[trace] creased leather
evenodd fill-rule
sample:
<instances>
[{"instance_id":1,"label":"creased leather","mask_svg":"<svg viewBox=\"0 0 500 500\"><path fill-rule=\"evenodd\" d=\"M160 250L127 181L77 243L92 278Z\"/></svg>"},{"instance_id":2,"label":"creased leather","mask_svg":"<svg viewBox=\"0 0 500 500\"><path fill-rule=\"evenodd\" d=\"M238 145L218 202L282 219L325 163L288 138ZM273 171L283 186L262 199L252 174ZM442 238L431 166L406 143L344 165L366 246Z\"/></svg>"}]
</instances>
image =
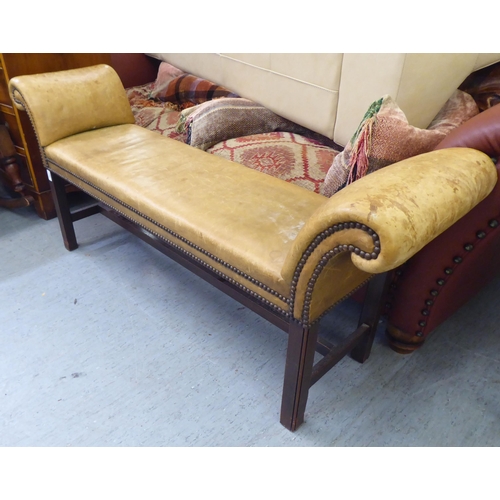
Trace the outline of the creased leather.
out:
<instances>
[{"instance_id":1,"label":"creased leather","mask_svg":"<svg viewBox=\"0 0 500 500\"><path fill-rule=\"evenodd\" d=\"M122 125L87 132L63 139L45 148L45 152L50 161L69 171L165 227L286 296L289 295L290 284L282 280L281 269L291 243L308 218L326 200L322 196L292 184L186 145L135 125Z\"/></svg>"},{"instance_id":2,"label":"creased leather","mask_svg":"<svg viewBox=\"0 0 500 500\"><path fill-rule=\"evenodd\" d=\"M361 179L338 192L310 218L295 240L283 266L283 278L289 280L307 247L317 234L338 223L350 221L366 224L380 236L381 252L377 259L366 260L352 253L353 263L365 272L378 273L398 267L429 242L466 213L490 193L497 181L497 172L491 159L483 153L472 149L453 148L420 155L384 168ZM349 244L349 236L347 231L345 244Z\"/></svg>"},{"instance_id":3,"label":"creased leather","mask_svg":"<svg viewBox=\"0 0 500 500\"><path fill-rule=\"evenodd\" d=\"M127 96L120 79L114 70L109 66L103 64L90 67L11 78L8 89L17 108L26 110L36 124L36 130L39 142L42 147L61 139L84 131L126 123L134 123L134 119Z\"/></svg>"},{"instance_id":4,"label":"creased leather","mask_svg":"<svg viewBox=\"0 0 500 500\"><path fill-rule=\"evenodd\" d=\"M280 307L293 300L294 317L309 323L370 277L370 273L384 272L398 266L468 211L491 191L497 180L496 169L488 156L475 150L460 148L437 151L389 166L356 182L329 198L222 158L212 155L132 124L130 108L125 109L122 98L108 100L110 89L123 91L113 70L104 65L83 70L72 70L64 74L38 75L18 78L10 87L13 94L23 99L30 111L49 166L66 178L98 194L99 198L151 230L157 228L218 271L230 270L232 278L251 289ZM318 268L321 259L333 249L348 250L341 245L353 245L358 252L372 253L378 257L368 260L354 253L336 253ZM334 224L357 221L364 227L327 232ZM74 98L78 103L50 105L67 96ZM374 239L365 226L375 231L380 239L380 254ZM320 235L314 250L309 246Z\"/></svg>"}]
</instances>

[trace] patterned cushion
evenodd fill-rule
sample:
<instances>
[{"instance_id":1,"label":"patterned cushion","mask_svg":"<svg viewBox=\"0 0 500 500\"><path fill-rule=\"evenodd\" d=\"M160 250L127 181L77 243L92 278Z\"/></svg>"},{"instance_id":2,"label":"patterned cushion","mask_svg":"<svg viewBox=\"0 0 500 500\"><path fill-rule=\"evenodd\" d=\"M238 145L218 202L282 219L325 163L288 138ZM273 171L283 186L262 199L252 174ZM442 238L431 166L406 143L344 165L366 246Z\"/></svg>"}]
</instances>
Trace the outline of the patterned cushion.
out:
<instances>
[{"instance_id":1,"label":"patterned cushion","mask_svg":"<svg viewBox=\"0 0 500 500\"><path fill-rule=\"evenodd\" d=\"M185 108L213 99L226 96L237 97L236 94L221 86L217 85L212 82L184 72L167 63L162 62L159 67L157 77L150 95L151 99L157 99L166 102L176 103L181 105Z\"/></svg>"},{"instance_id":2,"label":"patterned cushion","mask_svg":"<svg viewBox=\"0 0 500 500\"><path fill-rule=\"evenodd\" d=\"M478 108L472 97L458 89L445 105L427 129L420 129L409 124L406 116L390 96L385 96L372 104L365 115L360 125L343 152L335 158L326 176L325 181L320 191L324 196L330 196L342 188L369 173L391 164L416 155L430 151L452 130L479 112Z\"/></svg>"},{"instance_id":3,"label":"patterned cushion","mask_svg":"<svg viewBox=\"0 0 500 500\"><path fill-rule=\"evenodd\" d=\"M277 131L291 132L311 137L317 134L278 115L263 106L245 98L225 98L205 102L182 112L180 118L177 130L181 132L186 131L188 144L199 149L206 150L217 143L234 138Z\"/></svg>"},{"instance_id":4,"label":"patterned cushion","mask_svg":"<svg viewBox=\"0 0 500 500\"><path fill-rule=\"evenodd\" d=\"M288 132L270 132L270 133L250 135L227 140L219 143L206 151L218 155L273 176L295 184L318 193L326 174L334 158L339 153L332 148L326 146L315 140L296 134Z\"/></svg>"},{"instance_id":5,"label":"patterned cushion","mask_svg":"<svg viewBox=\"0 0 500 500\"><path fill-rule=\"evenodd\" d=\"M152 83L141 86L138 86L127 89L127 94L135 120L136 124L145 128L152 130L170 138L185 142L186 134L176 132L176 126L180 113L179 106L172 103L164 102L150 99L149 97L153 84Z\"/></svg>"}]
</instances>

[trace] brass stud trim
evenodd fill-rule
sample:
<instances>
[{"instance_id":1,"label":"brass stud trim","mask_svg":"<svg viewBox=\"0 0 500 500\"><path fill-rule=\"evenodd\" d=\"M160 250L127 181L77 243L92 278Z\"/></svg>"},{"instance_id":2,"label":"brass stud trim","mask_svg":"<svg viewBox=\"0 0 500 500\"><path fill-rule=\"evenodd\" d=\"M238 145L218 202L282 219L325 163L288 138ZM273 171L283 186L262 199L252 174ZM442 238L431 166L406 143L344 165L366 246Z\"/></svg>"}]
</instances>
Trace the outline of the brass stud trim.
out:
<instances>
[{"instance_id":1,"label":"brass stud trim","mask_svg":"<svg viewBox=\"0 0 500 500\"><path fill-rule=\"evenodd\" d=\"M302 309L301 320L303 324L309 324L310 320L309 316L312 297L314 287L323 269L332 258L339 253L347 251L354 253L367 260L376 259L380 252L380 239L376 233L370 228L363 224L352 222L345 222L331 226L319 234L308 247L301 258L293 276L291 290L290 303L291 309L290 313L293 317L293 310L296 291L299 279L305 264L316 248L326 239L338 231L346 229L360 229L367 232L377 244L371 253L365 252L359 248L352 245L342 244L328 251L320 260L312 274L306 289L304 303Z\"/></svg>"},{"instance_id":2,"label":"brass stud trim","mask_svg":"<svg viewBox=\"0 0 500 500\"><path fill-rule=\"evenodd\" d=\"M179 240L208 257L256 285L267 292L275 296L289 306L290 300L259 281L234 267L198 246L147 216L141 213L105 191L62 167L52 160L48 161L55 165L63 171L79 180L83 183L91 187L100 193L160 228L173 237ZM169 240L134 219L133 222L141 227L150 234L155 236L167 243L178 251L188 256L215 274L241 289L246 293L257 298L267 306L279 311L286 316L290 316L290 312L282 308L251 290L239 282L228 276L180 246ZM97 199L127 219L131 220L127 214L112 206L105 200L99 198L93 193L85 191L91 196Z\"/></svg>"}]
</instances>

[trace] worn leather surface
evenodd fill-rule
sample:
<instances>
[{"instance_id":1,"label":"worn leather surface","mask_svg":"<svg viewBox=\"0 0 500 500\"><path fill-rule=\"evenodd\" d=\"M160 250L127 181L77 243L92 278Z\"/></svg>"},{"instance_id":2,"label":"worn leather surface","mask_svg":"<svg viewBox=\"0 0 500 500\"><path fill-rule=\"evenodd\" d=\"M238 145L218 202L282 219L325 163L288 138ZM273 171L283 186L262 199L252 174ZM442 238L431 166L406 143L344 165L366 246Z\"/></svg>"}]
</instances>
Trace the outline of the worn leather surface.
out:
<instances>
[{"instance_id":1,"label":"worn leather surface","mask_svg":"<svg viewBox=\"0 0 500 500\"><path fill-rule=\"evenodd\" d=\"M49 159L129 206L214 255L284 294L289 294L289 283L285 283L281 276L281 269L289 247L309 216L326 201L324 197L286 182L164 137L135 125L122 125L84 133L61 140L44 148Z\"/></svg>"},{"instance_id":2,"label":"worn leather surface","mask_svg":"<svg viewBox=\"0 0 500 500\"><path fill-rule=\"evenodd\" d=\"M353 254L351 262L343 256L332 259L315 285L311 318L317 316L367 279L368 273L385 271L402 263L489 193L496 180L496 170L487 156L474 150L446 150L426 155L386 168L343 190L329 199L240 165L165 138L134 125L123 125L87 132L64 139L44 148L49 161L102 191L108 197L117 200L206 252L208 261L214 256L289 299L295 270L310 242L320 233L336 223L352 221L365 224L380 234L381 252L378 258L368 261ZM301 318L307 286L315 267L324 253L341 244L353 245L367 252L373 252L373 238L361 229L349 229L332 234L312 253L301 275L296 288L294 314Z\"/></svg>"},{"instance_id":3,"label":"worn leather surface","mask_svg":"<svg viewBox=\"0 0 500 500\"><path fill-rule=\"evenodd\" d=\"M385 168L351 185L329 198L162 136L133 124L130 108L123 105L124 90L112 69L102 66L56 74L21 77L10 83L13 95L22 99L31 113L49 165L64 177L97 194L99 198L153 232L160 232L217 271L228 273L243 286L264 291L261 295L281 305L289 302L297 319L311 322L328 308L368 279L371 273L383 272L398 266L468 211L491 191L497 180L496 169L486 154L470 149L448 149L413 158ZM337 223L357 222L361 226L327 232ZM355 254L342 253L350 249L376 256L370 260ZM322 263L321 258L333 249L343 250ZM66 108L58 96L71 97ZM377 232L375 239L367 228Z\"/></svg>"},{"instance_id":4,"label":"worn leather surface","mask_svg":"<svg viewBox=\"0 0 500 500\"><path fill-rule=\"evenodd\" d=\"M41 146L45 146L62 138L85 131L125 123L134 123L134 118L124 89L120 79L114 70L106 65L97 65L92 67L11 78L9 85L9 90L16 106L21 109L26 109L35 123L38 140Z\"/></svg>"},{"instance_id":5,"label":"worn leather surface","mask_svg":"<svg viewBox=\"0 0 500 500\"><path fill-rule=\"evenodd\" d=\"M296 239L284 265L283 274L286 278L292 273L298 260L313 237L330 226L348 220L365 224L374 230L380 237L381 252L377 259L367 260L353 254L353 262L362 270L373 273L383 272L400 265L467 212L491 192L498 178L493 162L487 155L476 150L461 148L453 148L420 155L389 166L361 179L338 192L311 217Z\"/></svg>"},{"instance_id":6,"label":"worn leather surface","mask_svg":"<svg viewBox=\"0 0 500 500\"><path fill-rule=\"evenodd\" d=\"M225 262L215 255L207 253L203 248L196 248L191 242L176 235L167 227L141 213L131 207L126 205L120 200L105 194L101 188L96 187L67 171L60 168L51 162L51 170L65 178L73 184L118 212L123 216L134 221L147 232L160 238L193 258L198 259L211 267L213 272L226 279L232 279L243 287L256 293L266 301L285 311L289 310L287 297L265 288L254 280L246 278L240 274L239 270Z\"/></svg>"}]
</instances>

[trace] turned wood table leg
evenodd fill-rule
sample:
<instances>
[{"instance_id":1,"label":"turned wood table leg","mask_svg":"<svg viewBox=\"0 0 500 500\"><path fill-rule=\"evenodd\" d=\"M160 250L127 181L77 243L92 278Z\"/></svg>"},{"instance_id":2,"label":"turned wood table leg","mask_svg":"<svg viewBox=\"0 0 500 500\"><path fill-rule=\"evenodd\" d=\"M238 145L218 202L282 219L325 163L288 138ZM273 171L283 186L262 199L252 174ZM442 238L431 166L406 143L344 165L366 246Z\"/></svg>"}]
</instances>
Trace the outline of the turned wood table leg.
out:
<instances>
[{"instance_id":1,"label":"turned wood table leg","mask_svg":"<svg viewBox=\"0 0 500 500\"><path fill-rule=\"evenodd\" d=\"M16 153L15 148L7 128L4 124L0 124L0 168L3 174L2 176L13 190L22 196L19 198L0 198L0 206L11 208L17 208L27 206L33 201L31 197L27 196L23 196L25 187L21 179L17 162Z\"/></svg>"}]
</instances>

